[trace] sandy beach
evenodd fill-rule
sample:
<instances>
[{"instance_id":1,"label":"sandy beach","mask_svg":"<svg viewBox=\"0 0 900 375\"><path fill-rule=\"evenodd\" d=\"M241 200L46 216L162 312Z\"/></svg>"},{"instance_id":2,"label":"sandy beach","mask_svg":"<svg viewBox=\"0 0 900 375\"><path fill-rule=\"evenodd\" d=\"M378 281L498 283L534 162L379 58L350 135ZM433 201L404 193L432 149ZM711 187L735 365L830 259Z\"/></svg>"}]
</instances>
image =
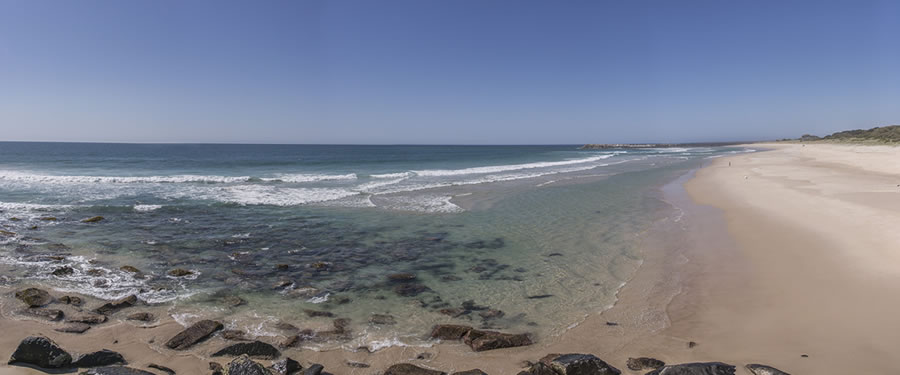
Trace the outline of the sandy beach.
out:
<instances>
[{"instance_id":1,"label":"sandy beach","mask_svg":"<svg viewBox=\"0 0 900 375\"><path fill-rule=\"evenodd\" d=\"M628 357L649 356L672 364L701 361L720 361L738 366L737 374L750 374L743 366L750 363L763 363L793 374L891 374L900 370L892 355L900 338L900 301L893 297L900 289L900 233L894 229L900 220L900 147L822 144L770 144L750 146L763 151L714 159L704 168L668 186L665 198L685 210L684 223L661 223L662 233L645 241L646 262L619 295L618 304L601 314L593 315L564 334L526 347L475 353L460 343L445 343L427 347L391 348L375 352L285 350L284 354L306 364L321 363L333 374L378 374L391 364L405 362L449 372L479 368L490 374L514 374L523 369L522 361L539 359L548 353L593 353L626 373L636 373L624 367ZM108 348L123 353L133 367L144 369L150 363L164 364L183 374L208 373L206 356L227 343L218 336L198 346L197 352L176 355L160 346L183 327L170 320L146 329L126 322L109 323L80 335L60 334L44 323L12 320L5 315L0 321L0 355L8 356L26 335L45 334L65 347L86 351ZM681 229L690 231L685 242L667 243L664 231ZM32 374L41 372L0 364L0 374ZM347 367L347 360L367 363L369 368ZM3 305L4 314L14 308Z\"/></svg>"}]
</instances>

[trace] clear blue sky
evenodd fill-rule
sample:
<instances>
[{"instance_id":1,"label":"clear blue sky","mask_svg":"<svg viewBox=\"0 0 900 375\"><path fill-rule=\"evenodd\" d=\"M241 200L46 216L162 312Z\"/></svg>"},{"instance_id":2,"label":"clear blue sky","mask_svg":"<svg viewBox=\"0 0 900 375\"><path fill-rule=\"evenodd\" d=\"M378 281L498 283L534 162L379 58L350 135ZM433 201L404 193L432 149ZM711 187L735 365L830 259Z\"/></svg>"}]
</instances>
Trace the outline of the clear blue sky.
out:
<instances>
[{"instance_id":1,"label":"clear blue sky","mask_svg":"<svg viewBox=\"0 0 900 375\"><path fill-rule=\"evenodd\" d=\"M171 142L533 144L604 142L649 142L765 139L900 123L900 1L487 1L483 0L337 1L62 1L0 0L0 140Z\"/></svg>"}]
</instances>

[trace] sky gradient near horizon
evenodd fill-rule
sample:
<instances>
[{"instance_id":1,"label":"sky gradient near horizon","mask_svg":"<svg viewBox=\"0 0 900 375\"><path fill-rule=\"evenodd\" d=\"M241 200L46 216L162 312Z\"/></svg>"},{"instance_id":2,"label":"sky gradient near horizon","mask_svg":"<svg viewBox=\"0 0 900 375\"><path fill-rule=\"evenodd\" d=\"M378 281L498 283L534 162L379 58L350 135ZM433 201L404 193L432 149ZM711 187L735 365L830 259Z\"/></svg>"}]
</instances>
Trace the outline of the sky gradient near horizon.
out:
<instances>
[{"instance_id":1,"label":"sky gradient near horizon","mask_svg":"<svg viewBox=\"0 0 900 375\"><path fill-rule=\"evenodd\" d=\"M34 1L0 0L0 140L65 141L294 143L547 144L762 140L900 123L900 1L420 1Z\"/></svg>"}]
</instances>

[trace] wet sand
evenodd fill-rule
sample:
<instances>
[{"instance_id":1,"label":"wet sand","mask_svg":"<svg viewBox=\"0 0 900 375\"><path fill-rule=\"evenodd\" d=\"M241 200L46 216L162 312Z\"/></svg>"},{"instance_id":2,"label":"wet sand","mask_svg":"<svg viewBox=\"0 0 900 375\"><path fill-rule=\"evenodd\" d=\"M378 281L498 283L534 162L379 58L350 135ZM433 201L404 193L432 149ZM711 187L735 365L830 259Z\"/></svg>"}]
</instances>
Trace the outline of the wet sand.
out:
<instances>
[{"instance_id":1,"label":"wet sand","mask_svg":"<svg viewBox=\"0 0 900 375\"><path fill-rule=\"evenodd\" d=\"M533 346L476 353L460 343L437 344L431 347L395 347L375 352L287 350L283 354L303 363L321 363L333 374L377 374L393 363L407 362L448 372L479 368L491 374L516 374L525 360L536 360L548 353L593 353L628 374L625 362L628 357L650 356L672 363L719 360L740 367L748 363L766 363L791 373L896 373L900 367L891 360L900 335L895 316L900 316L900 301L893 297L900 289L900 234L894 230L900 222L900 162L900 148L827 145L771 145L772 151L715 159L707 167L664 188L664 198L684 211L682 216L662 218L643 241L645 262L632 280L620 291L618 304L601 314L593 315L560 336L547 338ZM181 373L207 374L208 354L228 344L217 336L199 345L190 353L175 353L160 346L183 327L170 320L151 328L136 328L130 323L106 323L81 335L61 334L42 322L16 321L4 316L0 321L0 355L8 355L25 335L46 334L71 351L84 352L106 348L123 353L133 367L144 368L150 363L160 363ZM0 364L0 375L41 373ZM348 368L347 360L371 364L369 368ZM3 305L4 315L14 307Z\"/></svg>"}]
</instances>

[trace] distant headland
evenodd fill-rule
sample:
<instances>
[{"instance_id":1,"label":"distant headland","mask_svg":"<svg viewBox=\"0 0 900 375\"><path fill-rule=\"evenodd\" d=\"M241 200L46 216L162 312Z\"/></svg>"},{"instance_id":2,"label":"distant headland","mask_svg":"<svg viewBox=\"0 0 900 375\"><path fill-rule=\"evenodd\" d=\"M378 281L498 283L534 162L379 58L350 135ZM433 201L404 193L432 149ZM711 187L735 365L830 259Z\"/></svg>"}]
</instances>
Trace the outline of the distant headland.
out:
<instances>
[{"instance_id":1,"label":"distant headland","mask_svg":"<svg viewBox=\"0 0 900 375\"><path fill-rule=\"evenodd\" d=\"M710 147L727 146L751 143L753 142L709 142L705 143L657 143L635 144L586 144L578 149L602 149L625 148L629 149L634 148L664 148L687 147Z\"/></svg>"}]
</instances>

